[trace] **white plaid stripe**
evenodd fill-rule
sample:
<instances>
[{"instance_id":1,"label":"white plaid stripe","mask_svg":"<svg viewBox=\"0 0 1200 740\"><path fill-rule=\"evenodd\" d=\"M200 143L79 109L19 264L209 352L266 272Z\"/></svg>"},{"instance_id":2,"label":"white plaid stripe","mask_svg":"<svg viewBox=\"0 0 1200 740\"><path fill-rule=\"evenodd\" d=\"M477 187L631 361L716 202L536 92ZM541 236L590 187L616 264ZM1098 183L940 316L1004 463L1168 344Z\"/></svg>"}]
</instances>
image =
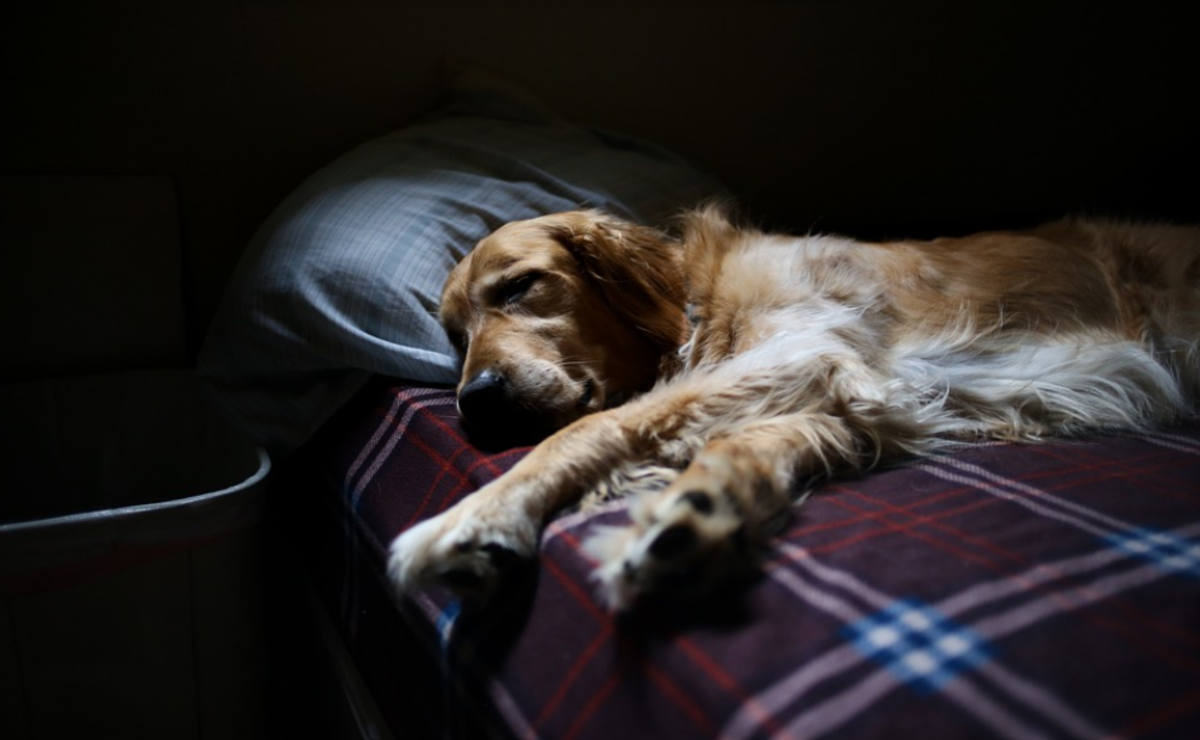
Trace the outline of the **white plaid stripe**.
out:
<instances>
[{"instance_id":1,"label":"white plaid stripe","mask_svg":"<svg viewBox=\"0 0 1200 740\"><path fill-rule=\"evenodd\" d=\"M360 503L363 493L381 467L385 464L394 448L404 436L413 417L420 410L454 403L453 399L442 398L440 390L431 388L417 388L396 395L388 412L380 421L371 438L358 455L344 476L343 491L350 493L345 513L341 518L345 548L345 570L341 580L342 586L341 602L342 620L352 635L357 633L360 608L360 584L358 579L360 554L357 538L370 536L371 530L361 518ZM356 483L353 479L364 466L368 466ZM422 401L416 400L437 393L435 399ZM404 415L396 419L399 409L406 404ZM434 616L433 622L439 623L439 616ZM443 631L440 622L437 629ZM449 622L445 628L448 634Z\"/></svg>"},{"instance_id":2,"label":"white plaid stripe","mask_svg":"<svg viewBox=\"0 0 1200 740\"><path fill-rule=\"evenodd\" d=\"M755 712L741 711L726 725L722 738L746 738L758 732L762 711L777 715L821 683L861 666L870 653L847 645L823 655L759 695L752 702ZM810 582L789 569L774 569L773 578L810 604L853 624L863 618L850 603L816 585L821 582L848 586L852 594L875 602L888 598L846 573L837 571L815 560L804 549L788 546L797 561L816 578ZM1081 586L1073 596L1042 597L1023 608L969 626L980 645L1047 617L1120 592L1108 586L1131 586L1165 574L1159 569L1147 566L1133 570L1133 578L1096 586ZM990 679L989 684L1036 711L1058 728L1057 732L1087 738L1105 734L1090 721L1040 687L1026 683L993 661L977 661L967 667ZM788 724L787 733L810 738L835 729L840 723L830 722L832 717L852 718L856 712L846 711L849 706L861 708L867 694L877 698L905 683L899 673L885 666L889 678L873 677L836 696L808 709ZM960 686L966 675L944 676L945 682L936 689L1002 736L1018 738L1034 737L1039 735L1015 716L1009 716L999 703L981 701L980 689ZM933 607L943 620L948 617L946 609ZM990 589L992 595L1006 594L1007 589ZM920 689L931 685L915 682ZM1021 575L1012 579L1020 583ZM978 601L971 606L984 606Z\"/></svg>"},{"instance_id":3,"label":"white plaid stripe","mask_svg":"<svg viewBox=\"0 0 1200 740\"><path fill-rule=\"evenodd\" d=\"M402 398L410 402L401 420L394 421L395 406L380 426L380 431L385 433L386 441L370 466L356 484L351 485L353 475L357 468L352 468L347 477L346 490L351 491L352 501L352 513L357 517L361 497L363 492L380 469L390 457L392 451L402 439L409 423L416 414L427 408L455 406L455 398L440 395L440 391L431 389L425 392L417 391L398 394L398 401ZM371 440L372 444L364 449L363 456L369 455L370 450L379 440L379 433ZM413 400L431 393L439 393L436 398L421 401Z\"/></svg>"},{"instance_id":4,"label":"white plaid stripe","mask_svg":"<svg viewBox=\"0 0 1200 740\"><path fill-rule=\"evenodd\" d=\"M881 667L848 690L807 708L774 734L781 737L816 737L833 731L902 685L939 692L1000 737L1029 738L1065 736L1087 738L1103 736L1108 733L1050 692L988 658L987 644L1057 614L1067 612L1152 582L1183 568L1191 574L1197 551L1188 539L1200 533L1200 522L1168 533L1153 533L1037 489L972 466L968 469L989 479L988 492L1020 505L1035 506L1038 513L1083 529L1114 546L1053 563L1039 564L1024 572L970 587L931 606L898 601L845 572L824 564L805 549L784 543L780 546L788 561L801 564L807 576L785 567L771 567L769 576L803 601L850 625L884 624L883 614L927 610L936 615L942 635L967 635L962 644L972 657L955 662L950 649L934 655L926 674L904 668L903 659L919 656L919 643L910 643L907 650L875 651L852 640L807 662L786 678L746 702L746 707L728 721L721 738L742 738L760 734L765 716L778 718L822 683L873 664ZM546 531L546 541L587 524L597 515L625 508L627 501L612 501L585 512L574 512L556 520ZM1009 600L1022 600L1007 611L972 623L961 619L972 610ZM1032 591L1055 589L1054 595L1027 601ZM1126 542L1150 544L1119 547L1115 533L1128 534ZM1155 554L1176 568L1136 561L1152 559ZM953 481L979 487L979 481L960 474ZM1032 717L1019 716L1011 709L1015 705L1027 708ZM944 478L955 472L927 470ZM1181 552L1187 560L1178 562L1169 559ZM1096 574L1117 569L1121 569L1097 580Z\"/></svg>"},{"instance_id":5,"label":"white plaid stripe","mask_svg":"<svg viewBox=\"0 0 1200 740\"><path fill-rule=\"evenodd\" d=\"M1017 738L1038 737L1040 732L999 703L989 700L985 685L1050 721L1047 730L1053 735L1096 737L1107 733L1046 690L1024 680L988 658L988 643L1055 615L1067 612L1177 573L1195 576L1200 565L1199 522L1168 532L1149 531L963 462L942 460L923 467L932 474L975 487L1092 534L1107 548L1051 564L1040 564L1023 573L976 585L929 607L898 601L862 582L853 575L825 565L803 548L783 544L783 553L810 577L780 566L771 570L772 579L804 601L850 624L857 637L854 651L842 646L806 664L752 699L753 711L741 710L726 726L722 738L744 738L759 732L763 711L777 717L818 685L862 665L865 658L881 664L884 670L790 719L784 734L812 738L833 730L893 689L906 683L922 690L935 689L1001 736ZM934 634L958 636L970 659L956 664L948 654L922 653L924 672L910 672L912 658L930 638L913 641L914 631L897 633L899 647L884 651L862 637L873 628L885 629L904 616L922 615ZM970 611L1009 599L1024 599L1007 611L972 622L964 617ZM878 610L869 618L835 590ZM944 464L976 474L971 478L940 466ZM1051 596L1044 593L1059 583Z\"/></svg>"},{"instance_id":6,"label":"white plaid stripe","mask_svg":"<svg viewBox=\"0 0 1200 740\"><path fill-rule=\"evenodd\" d=\"M846 632L863 655L881 664L903 681L922 693L935 691L960 673L990 659L985 641L970 629L952 622L936 610L913 600L897 600L883 610L849 625Z\"/></svg>"},{"instance_id":7,"label":"white plaid stripe","mask_svg":"<svg viewBox=\"0 0 1200 740\"><path fill-rule=\"evenodd\" d=\"M952 458L938 458L918 467L932 475L954 483L963 484L1018 505L1046 517L1070 524L1103 539L1112 531L1131 531L1137 529L1132 525L1074 502L1053 495L1041 489L1021 481L1009 479L973 464Z\"/></svg>"},{"instance_id":8,"label":"white plaid stripe","mask_svg":"<svg viewBox=\"0 0 1200 740\"><path fill-rule=\"evenodd\" d=\"M981 468L950 457L921 467L929 472L945 479L968 484L977 489L1023 505L1043 515L1074 526L1090 533L1124 553L1137 556L1150 561L1169 572L1178 572L1200 577L1200 542L1187 539L1193 536L1191 526L1172 532L1157 531L1133 525L1021 482L1009 480ZM1017 491L1036 500L1017 495L1012 492ZM1157 435L1168 439L1171 435ZM1200 454L1200 448L1193 448Z\"/></svg>"},{"instance_id":9,"label":"white plaid stripe","mask_svg":"<svg viewBox=\"0 0 1200 740\"><path fill-rule=\"evenodd\" d=\"M975 718L994 732L997 736L1025 740L1038 740L1055 737L1061 733L1048 734L1018 717L980 688L965 681L957 681L947 685L941 690L942 694L951 698L959 707L969 707ZM1101 737L1096 733L1077 734L1081 737L1090 738Z\"/></svg>"},{"instance_id":10,"label":"white plaid stripe","mask_svg":"<svg viewBox=\"0 0 1200 740\"><path fill-rule=\"evenodd\" d=\"M1190 541L1173 533L1141 529L1128 532L1110 535L1108 539L1116 547L1135 556L1149 560L1165 570L1177 572L1200 578L1200 542Z\"/></svg>"},{"instance_id":11,"label":"white plaid stripe","mask_svg":"<svg viewBox=\"0 0 1200 740\"><path fill-rule=\"evenodd\" d=\"M454 403L453 399L438 398L430 402L418 403L413 400L432 394L442 394L441 390L433 388L418 388L396 394L387 414L381 421L372 437L364 447L346 473L343 490L351 492L352 511L357 513L362 492L389 457L395 446L404 435L413 416L421 410L427 407L450 405ZM355 484L354 479L367 460L372 458L373 462L360 480ZM395 423L396 415L403 404L408 404L403 417ZM387 442L379 454L374 454L381 441L386 438Z\"/></svg>"},{"instance_id":12,"label":"white plaid stripe","mask_svg":"<svg viewBox=\"0 0 1200 740\"><path fill-rule=\"evenodd\" d=\"M1164 432L1151 432L1137 438L1172 450L1194 455L1200 455L1200 441L1181 435Z\"/></svg>"},{"instance_id":13,"label":"white plaid stripe","mask_svg":"<svg viewBox=\"0 0 1200 740\"><path fill-rule=\"evenodd\" d=\"M1098 738L1105 734L1101 729L1058 700L1056 696L1045 691L1043 687L1034 684L995 661L980 665L977 669L979 675L1001 690L1007 696L1015 699L1045 717L1053 717L1059 725L1067 730L1067 734L1083 738ZM996 728L1016 726L1017 720L1005 712L1004 716L997 715L986 719L986 723ZM960 704L969 703L978 716L985 706L982 693L976 692L973 698L961 697ZM1041 735L1028 728L1018 731L1002 731L997 734L1009 737L1033 737ZM963 691L969 684L961 680L945 687L946 692Z\"/></svg>"},{"instance_id":14,"label":"white plaid stripe","mask_svg":"<svg viewBox=\"0 0 1200 740\"><path fill-rule=\"evenodd\" d=\"M757 696L726 725L721 738L741 738L754 736L759 732L763 713L778 716L820 684L863 666L865 653L852 644L846 643L808 662L788 677ZM818 582L838 586L854 597L875 604L887 604L889 598L850 575L822 564L801 548L785 546L797 560L802 562L814 580L808 581L794 571L782 568L775 569L771 576L809 603L849 623L860 622L864 617L850 602L818 586ZM848 690L809 707L789 722L779 737L816 737L834 730L904 683L900 676L889 670L882 670L867 677ZM973 667L1010 695L1049 717L1055 717L1057 725L1080 737L1096 737L1102 734L1089 722L1037 687L1029 685L992 661L978 664ZM978 688L958 679L940 686L939 691L1002 737L1031 738L1043 736Z\"/></svg>"},{"instance_id":15,"label":"white plaid stripe","mask_svg":"<svg viewBox=\"0 0 1200 740\"><path fill-rule=\"evenodd\" d=\"M343 490L349 493L348 515L341 518L346 546L346 571L341 581L343 585L341 604L343 610L342 619L353 636L357 630L361 586L358 576L360 558L354 537L369 534L371 530L360 519L359 503L363 493L380 469L387 464L396 445L401 442L413 417L427 409L455 406L454 396L445 396L442 389L417 387L396 394L387 414L382 418L373 434L348 469L344 479ZM444 677L456 675L447 656L454 629L462 608L461 601L453 600L443 608L426 593L410 595L407 599L416 604L427 623L433 625L442 654ZM515 730L518 736L531 737L535 735L526 718L503 684L492 676L484 680L489 696L509 727ZM413 620L406 605L400 603L406 599L388 587L387 591L402 617ZM365 467L362 476L355 482L355 476ZM397 416L402 405L405 413ZM432 400L424 397L434 395Z\"/></svg>"},{"instance_id":16,"label":"white plaid stripe","mask_svg":"<svg viewBox=\"0 0 1200 740\"><path fill-rule=\"evenodd\" d=\"M814 706L791 722L774 736L781 738L793 738L797 739L818 737L831 731L857 716L895 689L899 685L899 681L894 674L884 671L870 676L855 685L854 690ZM727 731L721 735L722 740L730 736ZM862 658L860 652L856 657Z\"/></svg>"}]
</instances>

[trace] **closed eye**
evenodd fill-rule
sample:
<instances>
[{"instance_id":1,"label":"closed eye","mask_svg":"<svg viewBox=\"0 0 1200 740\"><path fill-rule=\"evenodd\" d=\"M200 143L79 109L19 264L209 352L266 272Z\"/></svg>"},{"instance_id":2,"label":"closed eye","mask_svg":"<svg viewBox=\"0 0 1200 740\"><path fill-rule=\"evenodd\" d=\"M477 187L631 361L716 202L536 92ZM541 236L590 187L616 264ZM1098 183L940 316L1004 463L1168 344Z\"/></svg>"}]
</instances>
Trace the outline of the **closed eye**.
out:
<instances>
[{"instance_id":1,"label":"closed eye","mask_svg":"<svg viewBox=\"0 0 1200 740\"><path fill-rule=\"evenodd\" d=\"M541 273L532 271L516 276L500 285L497 294L497 302L506 305L517 303L541 277Z\"/></svg>"},{"instance_id":2,"label":"closed eye","mask_svg":"<svg viewBox=\"0 0 1200 740\"><path fill-rule=\"evenodd\" d=\"M465 356L470 342L464 332L454 329L447 328L446 332L451 343L460 354Z\"/></svg>"}]
</instances>

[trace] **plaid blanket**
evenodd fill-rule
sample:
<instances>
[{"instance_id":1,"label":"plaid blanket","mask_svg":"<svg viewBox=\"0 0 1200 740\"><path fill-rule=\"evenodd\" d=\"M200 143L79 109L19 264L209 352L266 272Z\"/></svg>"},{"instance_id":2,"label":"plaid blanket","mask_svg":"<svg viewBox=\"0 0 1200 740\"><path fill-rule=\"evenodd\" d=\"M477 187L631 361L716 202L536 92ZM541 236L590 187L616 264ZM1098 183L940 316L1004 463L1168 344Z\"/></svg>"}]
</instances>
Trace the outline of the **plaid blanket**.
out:
<instances>
[{"instance_id":1,"label":"plaid blanket","mask_svg":"<svg viewBox=\"0 0 1200 740\"><path fill-rule=\"evenodd\" d=\"M1200 738L1200 424L1195 420L1150 434L1101 436L1033 445L984 444L826 485L796 512L760 578L735 595L701 607L661 604L616 618L597 603L580 544L594 525L627 520L622 502L558 517L543 536L540 558L487 611L464 611L447 593L433 592L406 601L390 598L381 575L387 546L399 531L447 507L508 468L527 450L486 453L467 444L456 418L451 390L377 379L300 455L308 483L319 482L324 537L311 549L314 572L375 697L398 733L575 739L627 737L714 738Z\"/></svg>"}]
</instances>

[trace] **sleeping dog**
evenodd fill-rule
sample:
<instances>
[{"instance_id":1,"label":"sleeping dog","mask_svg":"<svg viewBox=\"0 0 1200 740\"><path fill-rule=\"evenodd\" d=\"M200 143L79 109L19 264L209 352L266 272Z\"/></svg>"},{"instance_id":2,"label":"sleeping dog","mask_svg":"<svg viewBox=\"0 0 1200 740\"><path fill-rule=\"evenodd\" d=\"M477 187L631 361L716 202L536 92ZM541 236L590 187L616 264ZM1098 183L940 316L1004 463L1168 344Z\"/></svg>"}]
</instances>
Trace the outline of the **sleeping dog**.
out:
<instances>
[{"instance_id":1,"label":"sleeping dog","mask_svg":"<svg viewBox=\"0 0 1200 740\"><path fill-rule=\"evenodd\" d=\"M437 582L469 595L493 592L505 563L535 555L541 527L550 515L598 489L635 490L629 526L599 528L587 543L603 599L615 610L677 582L716 584L745 568L811 481L934 450L951 443L987 439L1024 440L1089 431L1145 428L1190 413L1200 384L1200 228L1067 219L1028 230L923 241L868 243L832 236L789 237L736 226L715 206L687 214L678 238L595 211L570 212L507 224L486 238L451 272L442 297L441 320L464 360L458 407L469 427L551 434L505 474L450 509L400 535L390 548L389 575L402 591Z\"/></svg>"}]
</instances>

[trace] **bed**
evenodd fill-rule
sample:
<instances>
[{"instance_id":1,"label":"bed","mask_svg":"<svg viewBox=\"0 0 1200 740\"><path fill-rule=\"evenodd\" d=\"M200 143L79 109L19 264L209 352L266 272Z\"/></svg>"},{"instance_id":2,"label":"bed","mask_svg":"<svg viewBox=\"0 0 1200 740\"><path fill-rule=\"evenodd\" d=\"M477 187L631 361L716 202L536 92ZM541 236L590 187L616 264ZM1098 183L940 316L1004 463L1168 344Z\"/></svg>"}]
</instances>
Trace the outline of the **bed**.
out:
<instances>
[{"instance_id":1,"label":"bed","mask_svg":"<svg viewBox=\"0 0 1200 740\"><path fill-rule=\"evenodd\" d=\"M480 449L462 432L454 408L455 356L432 317L442 279L478 238L505 221L586 204L656 224L681 207L728 194L717 180L666 151L626 137L573 124L511 86L471 71L461 75L448 104L429 119L353 150L308 180L268 220L243 258L205 345L199 367L217 404L283 461L273 485L283 528L388 732L398 737L494 737L549 738L1195 737L1200 726L1200 423L1195 418L1143 434L1111 434L1025 445L982 444L824 484L792 515L760 577L705 605L656 602L618 616L600 607L580 543L592 528L626 518L622 500L556 516L540 544L540 557L515 576L495 604L471 610L437 589L402 599L390 593L382 573L387 545L398 532L446 508L512 466L528 449Z\"/></svg>"},{"instance_id":2,"label":"bed","mask_svg":"<svg viewBox=\"0 0 1200 740\"><path fill-rule=\"evenodd\" d=\"M369 383L305 449L303 508L312 519L296 530L321 535L303 547L323 597L384 715L400 736L416 727L468 737L610 738L615 737L1010 737L1189 737L1200 719L1200 427L1194 421L1146 435L1115 435L1026 446L983 445L826 485L796 511L762 577L735 596L700 608L660 603L619 618L599 607L580 544L592 527L625 519L621 502L557 517L543 538L540 559L491 609L465 614L449 595L434 591L403 602L390 598L381 572L393 534L443 509L511 466L526 450L486 452L472 446L457 423L452 390L379 377Z\"/></svg>"}]
</instances>

